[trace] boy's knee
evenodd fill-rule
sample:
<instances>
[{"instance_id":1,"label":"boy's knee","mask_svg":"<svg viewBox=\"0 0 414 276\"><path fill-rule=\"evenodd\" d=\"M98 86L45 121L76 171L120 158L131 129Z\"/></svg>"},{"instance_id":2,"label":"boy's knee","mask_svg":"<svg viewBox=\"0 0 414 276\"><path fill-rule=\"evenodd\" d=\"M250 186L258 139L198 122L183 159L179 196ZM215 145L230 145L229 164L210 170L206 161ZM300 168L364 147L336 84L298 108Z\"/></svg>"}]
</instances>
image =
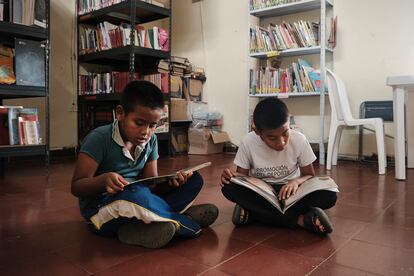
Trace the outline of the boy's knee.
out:
<instances>
[{"instance_id":1,"label":"boy's knee","mask_svg":"<svg viewBox=\"0 0 414 276\"><path fill-rule=\"evenodd\" d=\"M339 193L333 192L329 192L326 197L326 206L323 206L325 207L321 209L328 209L334 206L335 206L337 199L337 194Z\"/></svg>"},{"instance_id":2,"label":"boy's knee","mask_svg":"<svg viewBox=\"0 0 414 276\"><path fill-rule=\"evenodd\" d=\"M186 181L189 183L191 183L191 187L195 189L196 190L200 191L201 190L204 183L203 179L200 173L196 171L195 171L191 177Z\"/></svg>"}]
</instances>

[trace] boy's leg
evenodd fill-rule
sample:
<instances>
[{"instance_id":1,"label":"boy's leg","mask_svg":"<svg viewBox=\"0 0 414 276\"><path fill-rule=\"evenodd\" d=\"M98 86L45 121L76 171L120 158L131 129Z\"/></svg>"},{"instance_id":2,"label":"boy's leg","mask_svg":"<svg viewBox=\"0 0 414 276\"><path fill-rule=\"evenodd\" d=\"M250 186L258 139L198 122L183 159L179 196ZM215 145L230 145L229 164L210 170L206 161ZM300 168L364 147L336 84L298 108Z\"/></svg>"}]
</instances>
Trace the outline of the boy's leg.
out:
<instances>
[{"instance_id":1,"label":"boy's leg","mask_svg":"<svg viewBox=\"0 0 414 276\"><path fill-rule=\"evenodd\" d=\"M311 207L316 207L320 208L324 210L328 209L332 207L336 204L337 198L337 193L335 192L323 190L318 190L320 191L315 191L307 195L290 208L288 211L288 213L290 209L294 210L298 213L303 214L309 211Z\"/></svg>"},{"instance_id":2,"label":"boy's leg","mask_svg":"<svg viewBox=\"0 0 414 276\"><path fill-rule=\"evenodd\" d=\"M89 214L83 215L94 224L95 232L106 235L115 232L124 221L129 219L143 221L144 223L161 222L172 222L176 226L178 235L194 237L199 235L201 231L200 226L185 215L178 214L167 202L158 196L152 193L148 187L139 185L125 186L125 190L115 195L107 195L102 198Z\"/></svg>"},{"instance_id":3,"label":"boy's leg","mask_svg":"<svg viewBox=\"0 0 414 276\"><path fill-rule=\"evenodd\" d=\"M192 176L188 178L187 182L179 187L168 192L160 195L159 196L164 199L175 212L180 213L184 211L189 207L201 190L203 185L203 181L202 177L198 172L194 172Z\"/></svg>"},{"instance_id":4,"label":"boy's leg","mask_svg":"<svg viewBox=\"0 0 414 276\"><path fill-rule=\"evenodd\" d=\"M201 176L198 172L194 172L192 176L188 179L186 183L179 187L166 193L160 195L171 207L174 210L178 213L183 213L189 216L202 227L207 227L213 223L216 219L219 213L218 209L215 205L211 204L202 204L194 206L191 206L194 200L201 190L203 184L203 180Z\"/></svg>"},{"instance_id":5,"label":"boy's leg","mask_svg":"<svg viewBox=\"0 0 414 276\"><path fill-rule=\"evenodd\" d=\"M258 194L251 190L245 187L238 185L230 183L225 185L222 189L222 193L227 199L240 205L244 209L248 211L249 217L253 219L262 223L283 226L292 228L296 226L299 214L292 212L288 214L282 214L272 205L268 201Z\"/></svg>"}]
</instances>

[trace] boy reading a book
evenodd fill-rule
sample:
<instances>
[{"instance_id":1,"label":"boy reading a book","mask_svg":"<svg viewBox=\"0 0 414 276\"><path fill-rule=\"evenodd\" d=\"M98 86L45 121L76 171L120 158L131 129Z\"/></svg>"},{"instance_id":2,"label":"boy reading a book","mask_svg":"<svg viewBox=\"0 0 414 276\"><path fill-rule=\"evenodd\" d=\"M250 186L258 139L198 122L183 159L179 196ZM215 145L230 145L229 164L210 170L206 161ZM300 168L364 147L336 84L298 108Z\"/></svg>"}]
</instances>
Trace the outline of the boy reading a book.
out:
<instances>
[{"instance_id":1,"label":"boy reading a book","mask_svg":"<svg viewBox=\"0 0 414 276\"><path fill-rule=\"evenodd\" d=\"M157 138L154 132L163 111L164 103L163 95L158 87L148 81L133 81L126 86L122 94L120 104L116 108L116 120L111 124L99 127L87 135L82 144L73 177L71 186L72 194L79 197L80 210L93 232L105 236L117 236L121 242L143 246L149 248L158 248L164 246L175 236L197 237L201 231L201 227L206 227L213 223L217 217L218 211L217 207L211 204L204 204L190 207L195 198L202 188L203 182L201 175L197 172L191 173L179 172L164 185L171 189L151 189L147 186L137 183L129 185L130 182L139 178L146 178L158 175L157 166L158 152L157 145Z\"/></svg>"},{"instance_id":2,"label":"boy reading a book","mask_svg":"<svg viewBox=\"0 0 414 276\"><path fill-rule=\"evenodd\" d=\"M295 194L299 186L315 175L314 169L312 164L316 158L307 140L303 134L289 128L289 115L287 107L282 101L276 98L268 98L258 103L253 114L254 130L246 135L242 140L234 161L237 167L236 172L229 169L224 170L221 177L222 191L225 197L236 204L233 213L232 222L238 226L254 221L293 228L297 226L303 227L310 231L322 234L329 234L333 229L329 219L323 210L330 208L335 205L337 197L336 192L321 190L315 191L307 195L290 208L283 214L261 196L250 189L231 182L230 179L237 174L248 175L258 178L270 178L286 181L276 189L278 199L282 201Z\"/></svg>"}]
</instances>

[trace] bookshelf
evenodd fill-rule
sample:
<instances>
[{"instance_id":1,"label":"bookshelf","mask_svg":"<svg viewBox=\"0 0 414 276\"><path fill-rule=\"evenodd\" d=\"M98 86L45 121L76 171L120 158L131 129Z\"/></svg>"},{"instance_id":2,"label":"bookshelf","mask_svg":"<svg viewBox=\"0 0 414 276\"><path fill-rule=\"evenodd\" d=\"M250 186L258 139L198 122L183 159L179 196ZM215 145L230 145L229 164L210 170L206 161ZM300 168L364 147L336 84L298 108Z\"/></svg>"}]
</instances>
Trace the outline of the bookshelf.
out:
<instances>
[{"instance_id":1,"label":"bookshelf","mask_svg":"<svg viewBox=\"0 0 414 276\"><path fill-rule=\"evenodd\" d=\"M78 40L80 46L80 26L97 26L105 22L119 26L127 24L135 28L130 28L129 43L118 46L85 53L78 50L78 76L87 73L98 73L96 74L119 72L129 72L128 80L143 79L145 75L157 73L158 61L162 59L170 59L171 47L171 14L172 0L156 1L164 3L164 7L153 4L152 1L130 0L117 1L112 5L83 12L82 5L88 1L82 0L77 0L77 6L78 14L77 18ZM120 93L113 87L111 93L82 93L80 81L78 77L78 141L79 145L89 131L98 126L109 123L113 120L112 111L119 102L120 98ZM159 24L162 19L167 25L169 49L160 49L145 47L137 43L136 36L141 34L134 26L145 24L152 26ZM171 124L169 119L167 132L156 133L159 142L163 142L169 154L170 146ZM168 76L168 88L164 95L164 99L170 113L170 76ZM167 118L172 118L169 113Z\"/></svg>"},{"instance_id":2,"label":"bookshelf","mask_svg":"<svg viewBox=\"0 0 414 276\"><path fill-rule=\"evenodd\" d=\"M296 85L296 91L289 91L283 92L270 90L265 93L259 91L259 93L252 93L252 86L250 83L252 80L251 69L268 65L270 59L276 57L282 60L294 57L301 58L304 56L316 56L319 61L320 79L319 90L325 86L325 74L327 65L327 54L333 63L333 48L326 44L327 38L326 22L329 11L333 13L333 4L332 0L302 0L268 7L254 6L254 2L258 3L266 1L249 0L249 31L251 36L251 32L252 25L256 24L262 28L266 28L265 24L269 24L272 20L289 15L289 18L293 18L299 22L305 14L312 11L319 14L319 34L317 37L318 43L306 46L288 47L284 49L268 51L251 51L249 48L249 57L256 60L249 70L248 105L249 120L250 120L253 104L261 99L268 97L290 98L319 97L319 138L310 140L311 143L319 144L319 161L321 165L325 163L324 117L325 113L325 98L326 94L314 89L306 92L297 88L301 85ZM294 36L298 37L301 35L299 31L295 31L300 34ZM249 121L248 126L251 126ZM292 20L285 20L290 22ZM249 39L251 44L251 37Z\"/></svg>"},{"instance_id":3,"label":"bookshelf","mask_svg":"<svg viewBox=\"0 0 414 276\"><path fill-rule=\"evenodd\" d=\"M40 125L43 132L41 144L29 145L0 145L1 173L3 173L4 165L3 161L7 158L11 157L41 155L45 155L45 163L48 168L50 157L50 121L49 78L50 54L50 0L44 0L44 12L45 28L33 25L26 25L5 21L0 21L0 44L9 47L15 48L15 39L23 39L40 42L44 45L44 51L45 60L44 73L45 77L44 86L34 86L11 84L0 84L0 105L5 104L3 100L34 98L40 98L44 99L44 118L45 125ZM13 105L18 105L19 101L13 101Z\"/></svg>"}]
</instances>

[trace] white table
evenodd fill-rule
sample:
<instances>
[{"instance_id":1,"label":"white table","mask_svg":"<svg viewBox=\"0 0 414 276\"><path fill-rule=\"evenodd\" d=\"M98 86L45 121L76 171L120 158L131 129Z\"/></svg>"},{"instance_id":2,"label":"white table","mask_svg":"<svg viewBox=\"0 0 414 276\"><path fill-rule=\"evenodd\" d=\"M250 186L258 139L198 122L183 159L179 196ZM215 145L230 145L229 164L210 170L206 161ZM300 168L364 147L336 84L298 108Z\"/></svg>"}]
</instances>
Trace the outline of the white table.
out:
<instances>
[{"instance_id":1,"label":"white table","mask_svg":"<svg viewBox=\"0 0 414 276\"><path fill-rule=\"evenodd\" d=\"M403 76L395 76L387 77L386 84L392 87L393 91L393 103L394 137L395 159L395 178L399 180L406 180L406 169L405 158L406 154L405 141L405 132L407 132L407 168L414 168L414 126L413 122L414 118L414 75L405 75ZM405 121L407 117L407 122Z\"/></svg>"}]
</instances>

